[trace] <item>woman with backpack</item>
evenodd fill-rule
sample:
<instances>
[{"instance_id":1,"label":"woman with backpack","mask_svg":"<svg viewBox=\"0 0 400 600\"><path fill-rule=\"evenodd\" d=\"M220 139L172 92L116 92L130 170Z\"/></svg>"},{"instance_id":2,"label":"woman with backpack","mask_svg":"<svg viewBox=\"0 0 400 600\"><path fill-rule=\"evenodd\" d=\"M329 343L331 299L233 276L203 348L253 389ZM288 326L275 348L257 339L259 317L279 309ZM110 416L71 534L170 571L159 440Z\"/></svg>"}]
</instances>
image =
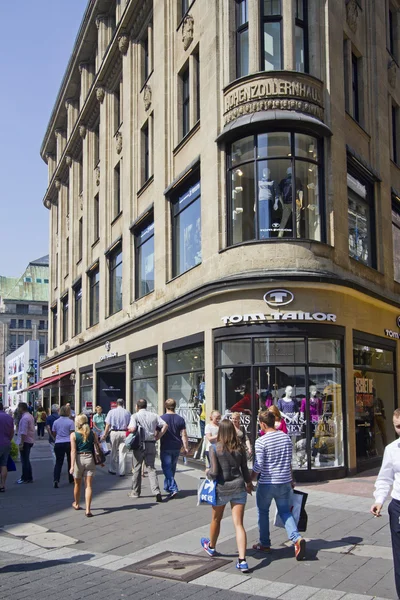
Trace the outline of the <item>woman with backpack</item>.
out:
<instances>
[{"instance_id":1,"label":"woman with backpack","mask_svg":"<svg viewBox=\"0 0 400 600\"><path fill-rule=\"evenodd\" d=\"M98 443L97 434L90 430L87 415L81 414L75 418L75 431L71 433L70 437L71 445L71 467L70 472L74 477L74 501L71 506L76 510L80 510L80 498L81 494L82 478L84 478L85 484L85 493L86 517L92 517L91 507L92 495L92 478L94 477L96 467L94 459L94 444Z\"/></svg>"},{"instance_id":2,"label":"woman with backpack","mask_svg":"<svg viewBox=\"0 0 400 600\"><path fill-rule=\"evenodd\" d=\"M242 572L248 572L249 568L246 559L247 536L243 524L244 512L247 499L247 493L253 492L253 486L247 464L246 450L238 436L233 423L227 419L220 421L216 443L209 447L210 468L206 474L208 478L217 481L216 492L216 503L212 508L212 520L210 526L210 538L201 538L201 544L206 553L211 557L215 555L215 549L220 530L220 525L226 505L230 502L233 522L235 527L237 544L239 555L236 568Z\"/></svg>"}]
</instances>

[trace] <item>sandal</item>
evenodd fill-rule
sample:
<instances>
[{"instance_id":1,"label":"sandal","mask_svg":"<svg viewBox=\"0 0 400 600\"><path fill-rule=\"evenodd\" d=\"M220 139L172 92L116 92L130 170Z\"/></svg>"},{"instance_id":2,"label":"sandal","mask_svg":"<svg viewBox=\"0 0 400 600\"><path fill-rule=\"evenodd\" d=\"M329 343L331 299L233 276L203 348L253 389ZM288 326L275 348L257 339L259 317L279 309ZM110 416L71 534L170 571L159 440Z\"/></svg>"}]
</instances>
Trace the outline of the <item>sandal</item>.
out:
<instances>
[{"instance_id":1,"label":"sandal","mask_svg":"<svg viewBox=\"0 0 400 600\"><path fill-rule=\"evenodd\" d=\"M81 508L80 506L75 504L76 503L72 503L72 508L75 510L80 510Z\"/></svg>"},{"instance_id":2,"label":"sandal","mask_svg":"<svg viewBox=\"0 0 400 600\"><path fill-rule=\"evenodd\" d=\"M93 517L93 514L91 512L87 512L89 513L86 513L86 517Z\"/></svg>"},{"instance_id":3,"label":"sandal","mask_svg":"<svg viewBox=\"0 0 400 600\"><path fill-rule=\"evenodd\" d=\"M271 551L271 547L260 545L262 544L258 543L252 546L253 550L260 551L258 552L270 553Z\"/></svg>"}]
</instances>

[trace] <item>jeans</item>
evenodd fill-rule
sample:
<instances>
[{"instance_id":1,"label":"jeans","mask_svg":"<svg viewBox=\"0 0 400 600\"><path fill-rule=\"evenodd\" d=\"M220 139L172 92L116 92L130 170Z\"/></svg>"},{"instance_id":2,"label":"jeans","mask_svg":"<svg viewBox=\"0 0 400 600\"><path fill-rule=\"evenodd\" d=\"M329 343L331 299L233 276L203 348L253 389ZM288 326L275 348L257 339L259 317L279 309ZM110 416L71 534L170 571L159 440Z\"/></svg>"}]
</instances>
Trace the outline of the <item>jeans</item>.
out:
<instances>
[{"instance_id":1,"label":"jeans","mask_svg":"<svg viewBox=\"0 0 400 600\"><path fill-rule=\"evenodd\" d=\"M160 493L159 483L155 467L156 445L154 442L145 442L145 446L144 450L140 449L133 451L132 483L132 492L138 496L141 494L142 472L142 465L144 461L147 470L152 494L156 495Z\"/></svg>"},{"instance_id":2,"label":"jeans","mask_svg":"<svg viewBox=\"0 0 400 600\"><path fill-rule=\"evenodd\" d=\"M21 480L28 482L33 480L32 469L30 461L30 452L33 445L34 444L30 443L24 442L22 450L20 450L20 453L22 469Z\"/></svg>"},{"instance_id":3,"label":"jeans","mask_svg":"<svg viewBox=\"0 0 400 600\"><path fill-rule=\"evenodd\" d=\"M260 544L267 547L271 547L269 517L269 511L272 500L274 499L280 516L287 532L288 537L292 542L296 542L301 536L298 531L296 524L290 509L291 494L292 490L291 483L286 483L282 484L258 484L256 494L256 499L259 517L258 521L260 536Z\"/></svg>"},{"instance_id":4,"label":"jeans","mask_svg":"<svg viewBox=\"0 0 400 600\"><path fill-rule=\"evenodd\" d=\"M37 434L39 438L42 437L42 438L44 437L45 429L45 422L38 422L37 425Z\"/></svg>"},{"instance_id":5,"label":"jeans","mask_svg":"<svg viewBox=\"0 0 400 600\"><path fill-rule=\"evenodd\" d=\"M175 480L175 475L177 464L179 457L180 453L180 449L175 450L169 450L161 451L161 462L163 473L165 478L164 485L164 490L170 493L177 492L178 488L177 484Z\"/></svg>"},{"instance_id":6,"label":"jeans","mask_svg":"<svg viewBox=\"0 0 400 600\"><path fill-rule=\"evenodd\" d=\"M400 598L400 500L392 499L388 507L390 529L391 533L392 545L394 564L394 570L396 589L398 597Z\"/></svg>"},{"instance_id":7,"label":"jeans","mask_svg":"<svg viewBox=\"0 0 400 600\"><path fill-rule=\"evenodd\" d=\"M64 456L67 455L68 473L69 483L73 482L73 477L70 473L71 463L71 446L70 442L61 442L54 444L54 450L56 457L56 463L54 469L54 475L53 479L55 482L59 482L64 461Z\"/></svg>"}]
</instances>

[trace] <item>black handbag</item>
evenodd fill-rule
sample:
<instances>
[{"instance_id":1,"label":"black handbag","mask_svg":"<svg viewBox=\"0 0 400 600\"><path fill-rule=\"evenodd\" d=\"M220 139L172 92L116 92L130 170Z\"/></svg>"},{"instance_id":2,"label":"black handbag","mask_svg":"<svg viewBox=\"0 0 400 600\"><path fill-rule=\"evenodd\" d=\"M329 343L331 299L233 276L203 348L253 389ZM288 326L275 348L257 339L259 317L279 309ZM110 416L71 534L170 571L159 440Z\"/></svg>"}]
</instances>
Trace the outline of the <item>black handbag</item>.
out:
<instances>
[{"instance_id":1,"label":"black handbag","mask_svg":"<svg viewBox=\"0 0 400 600\"><path fill-rule=\"evenodd\" d=\"M94 461L96 465L101 465L105 464L106 460L105 454L104 453L99 444L98 440L94 439L93 451Z\"/></svg>"},{"instance_id":2,"label":"black handbag","mask_svg":"<svg viewBox=\"0 0 400 600\"><path fill-rule=\"evenodd\" d=\"M302 496L302 501L300 515L297 528L299 532L306 532L307 528L308 521L308 517L307 513L305 509L305 505L308 497L308 494L304 492L301 492L295 489L294 491L293 489L294 494L301 494Z\"/></svg>"}]
</instances>

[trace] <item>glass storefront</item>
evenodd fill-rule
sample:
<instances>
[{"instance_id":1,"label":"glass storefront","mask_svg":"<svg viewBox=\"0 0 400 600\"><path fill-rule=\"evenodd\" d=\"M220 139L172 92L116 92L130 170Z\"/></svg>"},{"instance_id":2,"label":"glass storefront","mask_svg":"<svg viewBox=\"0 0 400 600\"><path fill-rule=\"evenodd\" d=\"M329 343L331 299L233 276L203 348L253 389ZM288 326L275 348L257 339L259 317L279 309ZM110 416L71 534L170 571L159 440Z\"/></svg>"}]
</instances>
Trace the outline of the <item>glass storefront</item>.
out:
<instances>
[{"instance_id":1,"label":"glass storefront","mask_svg":"<svg viewBox=\"0 0 400 600\"><path fill-rule=\"evenodd\" d=\"M142 359L132 361L132 398L134 410L139 399L143 398L147 400L147 410L157 413L158 411L158 360L156 354L155 355Z\"/></svg>"},{"instance_id":2,"label":"glass storefront","mask_svg":"<svg viewBox=\"0 0 400 600\"><path fill-rule=\"evenodd\" d=\"M205 388L204 365L204 345L199 345L166 352L166 399L171 398L175 400L177 405L176 412L185 419L190 451L189 456L202 459L204 429L205 425Z\"/></svg>"},{"instance_id":3,"label":"glass storefront","mask_svg":"<svg viewBox=\"0 0 400 600\"><path fill-rule=\"evenodd\" d=\"M359 343L355 340L353 351L355 398L355 422L356 452L358 465L362 467L363 463L367 463L371 458L382 457L385 446L394 440L395 436L391 421L395 405L395 352L390 350Z\"/></svg>"},{"instance_id":4,"label":"glass storefront","mask_svg":"<svg viewBox=\"0 0 400 600\"><path fill-rule=\"evenodd\" d=\"M95 409L93 398L93 372L88 372L86 373L81 373L80 380L80 402L82 411L89 410L94 411Z\"/></svg>"},{"instance_id":5,"label":"glass storefront","mask_svg":"<svg viewBox=\"0 0 400 600\"><path fill-rule=\"evenodd\" d=\"M217 406L223 415L229 416L232 412L240 412L242 421L252 441L259 435L257 414L273 404L278 407L284 419L293 444L293 468L299 470L344 466L343 414L342 389L342 370L343 366L341 340L335 339L296 337L282 337L253 336L216 342L216 382Z\"/></svg>"}]
</instances>

